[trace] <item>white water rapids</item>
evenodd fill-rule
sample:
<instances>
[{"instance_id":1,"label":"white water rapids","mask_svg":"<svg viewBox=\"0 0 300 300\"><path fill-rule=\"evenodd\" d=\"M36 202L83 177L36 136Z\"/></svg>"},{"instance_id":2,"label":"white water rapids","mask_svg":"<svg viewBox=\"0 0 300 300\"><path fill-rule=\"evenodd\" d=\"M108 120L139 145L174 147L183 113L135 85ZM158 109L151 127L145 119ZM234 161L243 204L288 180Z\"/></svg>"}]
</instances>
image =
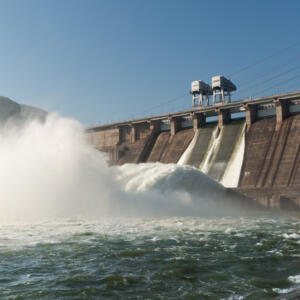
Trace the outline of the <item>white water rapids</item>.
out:
<instances>
[{"instance_id":1,"label":"white water rapids","mask_svg":"<svg viewBox=\"0 0 300 300\"><path fill-rule=\"evenodd\" d=\"M5 126L0 129L0 180L1 184L0 195L0 218L6 218L77 215L90 215L94 216L103 215L179 215L216 214L223 213L226 208L231 211L233 207L228 208L228 204L221 205L225 190L222 186L195 168L171 164L167 165L158 163L150 164L128 164L121 167L108 167L105 160L105 156L86 143L84 129L80 123L74 120L61 117L55 114L49 114L45 122L33 120L20 127Z\"/></svg>"}]
</instances>

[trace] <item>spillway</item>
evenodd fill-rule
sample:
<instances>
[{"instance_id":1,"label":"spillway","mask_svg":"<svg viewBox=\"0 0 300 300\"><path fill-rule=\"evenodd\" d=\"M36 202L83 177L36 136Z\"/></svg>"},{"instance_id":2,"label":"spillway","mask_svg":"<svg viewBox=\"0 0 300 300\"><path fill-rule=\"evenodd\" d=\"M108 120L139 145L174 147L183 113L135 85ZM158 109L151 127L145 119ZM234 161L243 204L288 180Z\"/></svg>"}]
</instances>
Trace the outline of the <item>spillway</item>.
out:
<instances>
[{"instance_id":1,"label":"spillway","mask_svg":"<svg viewBox=\"0 0 300 300\"><path fill-rule=\"evenodd\" d=\"M236 153L235 148L242 136L245 125L245 120L235 120L230 123L226 125L221 129L219 142L217 146L213 157L209 164L210 165L209 170L207 174L218 181L221 181L225 172L225 171L229 164L233 156Z\"/></svg>"},{"instance_id":2,"label":"spillway","mask_svg":"<svg viewBox=\"0 0 300 300\"><path fill-rule=\"evenodd\" d=\"M197 130L194 137L194 145L191 150L190 148L186 159L185 164L193 166L197 168L201 168L202 162L204 162L204 158L206 157L209 146L213 141L212 142L213 137L213 133L216 129L216 125L217 124L213 123L211 124L207 124L204 126L198 129Z\"/></svg>"},{"instance_id":3,"label":"spillway","mask_svg":"<svg viewBox=\"0 0 300 300\"><path fill-rule=\"evenodd\" d=\"M114 164L150 162L173 163L181 165L188 165L198 169L223 185L247 196L261 203L265 206L275 208L300 206L300 92L290 93L254 99L248 99L238 102L206 107L194 108L193 110L180 112L108 125L88 129L88 135L94 138L94 144L99 150L109 152L111 160ZM232 118L233 114L237 114L237 118ZM207 118L216 118L207 122ZM95 136L99 138L95 144Z\"/></svg>"}]
</instances>

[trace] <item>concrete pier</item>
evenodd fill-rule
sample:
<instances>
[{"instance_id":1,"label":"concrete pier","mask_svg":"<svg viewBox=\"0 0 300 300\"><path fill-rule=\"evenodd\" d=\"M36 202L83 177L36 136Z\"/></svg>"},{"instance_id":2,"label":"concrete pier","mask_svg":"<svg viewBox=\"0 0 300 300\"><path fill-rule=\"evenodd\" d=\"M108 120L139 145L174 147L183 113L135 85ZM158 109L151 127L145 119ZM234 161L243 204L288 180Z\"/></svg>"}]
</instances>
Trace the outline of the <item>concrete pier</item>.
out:
<instances>
[{"instance_id":1,"label":"concrete pier","mask_svg":"<svg viewBox=\"0 0 300 300\"><path fill-rule=\"evenodd\" d=\"M281 99L276 99L275 97L274 101L276 112L276 118L277 122L276 126L276 130L278 130L282 124L283 120L287 117L288 113L288 102Z\"/></svg>"},{"instance_id":2,"label":"concrete pier","mask_svg":"<svg viewBox=\"0 0 300 300\"><path fill-rule=\"evenodd\" d=\"M174 116L169 118L170 124L170 128L171 136L173 136L177 133L176 132L180 130L180 117L176 117Z\"/></svg>"},{"instance_id":3,"label":"concrete pier","mask_svg":"<svg viewBox=\"0 0 300 300\"><path fill-rule=\"evenodd\" d=\"M218 115L218 126L220 130L224 125L229 123L231 118L230 109L226 109L218 108L217 107L216 112Z\"/></svg>"},{"instance_id":4,"label":"concrete pier","mask_svg":"<svg viewBox=\"0 0 300 300\"><path fill-rule=\"evenodd\" d=\"M195 132L199 129L197 128L199 128L204 125L206 121L206 117L204 113L192 113L191 115L193 122L193 128Z\"/></svg>"},{"instance_id":5,"label":"concrete pier","mask_svg":"<svg viewBox=\"0 0 300 300\"><path fill-rule=\"evenodd\" d=\"M257 107L254 105L252 105L248 103L246 104L244 104L245 114L247 130L248 131L250 130L251 126L255 121L257 118Z\"/></svg>"}]
</instances>

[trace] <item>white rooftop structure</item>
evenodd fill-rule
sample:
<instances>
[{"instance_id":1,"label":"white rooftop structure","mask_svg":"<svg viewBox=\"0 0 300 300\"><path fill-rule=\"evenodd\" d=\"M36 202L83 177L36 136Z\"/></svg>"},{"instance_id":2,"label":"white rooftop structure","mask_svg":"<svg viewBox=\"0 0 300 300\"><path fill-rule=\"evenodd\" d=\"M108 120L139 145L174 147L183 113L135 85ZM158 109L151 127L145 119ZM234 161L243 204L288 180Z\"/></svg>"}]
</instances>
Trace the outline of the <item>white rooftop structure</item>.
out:
<instances>
[{"instance_id":1,"label":"white rooftop structure","mask_svg":"<svg viewBox=\"0 0 300 300\"><path fill-rule=\"evenodd\" d=\"M193 98L193 106L203 106L203 101L204 101L208 102L205 104L209 105L209 96L213 94L213 92L209 84L208 84L201 80L196 80L198 81L193 81L191 84L191 89L190 94L192 94Z\"/></svg>"},{"instance_id":2,"label":"white rooftop structure","mask_svg":"<svg viewBox=\"0 0 300 300\"><path fill-rule=\"evenodd\" d=\"M231 101L231 92L236 90L236 86L228 79L221 75L216 76L212 77L212 82L213 100L213 104L220 103L226 103L226 98L228 103L232 102Z\"/></svg>"}]
</instances>

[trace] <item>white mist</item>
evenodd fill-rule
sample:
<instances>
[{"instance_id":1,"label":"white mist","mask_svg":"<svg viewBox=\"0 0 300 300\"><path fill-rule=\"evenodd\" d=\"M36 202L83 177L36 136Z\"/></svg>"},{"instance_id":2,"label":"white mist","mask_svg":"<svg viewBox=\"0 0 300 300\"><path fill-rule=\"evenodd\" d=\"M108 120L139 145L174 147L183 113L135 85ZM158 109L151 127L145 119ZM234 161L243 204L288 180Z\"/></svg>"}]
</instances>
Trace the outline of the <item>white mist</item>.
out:
<instances>
[{"instance_id":1,"label":"white mist","mask_svg":"<svg viewBox=\"0 0 300 300\"><path fill-rule=\"evenodd\" d=\"M27 123L22 127L5 126L0 129L0 218L14 218L75 215L108 216L119 215L123 216L168 215L215 214L223 211L226 206L221 201L225 191L219 184L196 169L188 166L166 165L157 163L136 165L132 164L109 168L105 161L105 155L97 151L86 143L83 125L74 120L60 117L55 114L50 114L44 122L34 120Z\"/></svg>"}]
</instances>

